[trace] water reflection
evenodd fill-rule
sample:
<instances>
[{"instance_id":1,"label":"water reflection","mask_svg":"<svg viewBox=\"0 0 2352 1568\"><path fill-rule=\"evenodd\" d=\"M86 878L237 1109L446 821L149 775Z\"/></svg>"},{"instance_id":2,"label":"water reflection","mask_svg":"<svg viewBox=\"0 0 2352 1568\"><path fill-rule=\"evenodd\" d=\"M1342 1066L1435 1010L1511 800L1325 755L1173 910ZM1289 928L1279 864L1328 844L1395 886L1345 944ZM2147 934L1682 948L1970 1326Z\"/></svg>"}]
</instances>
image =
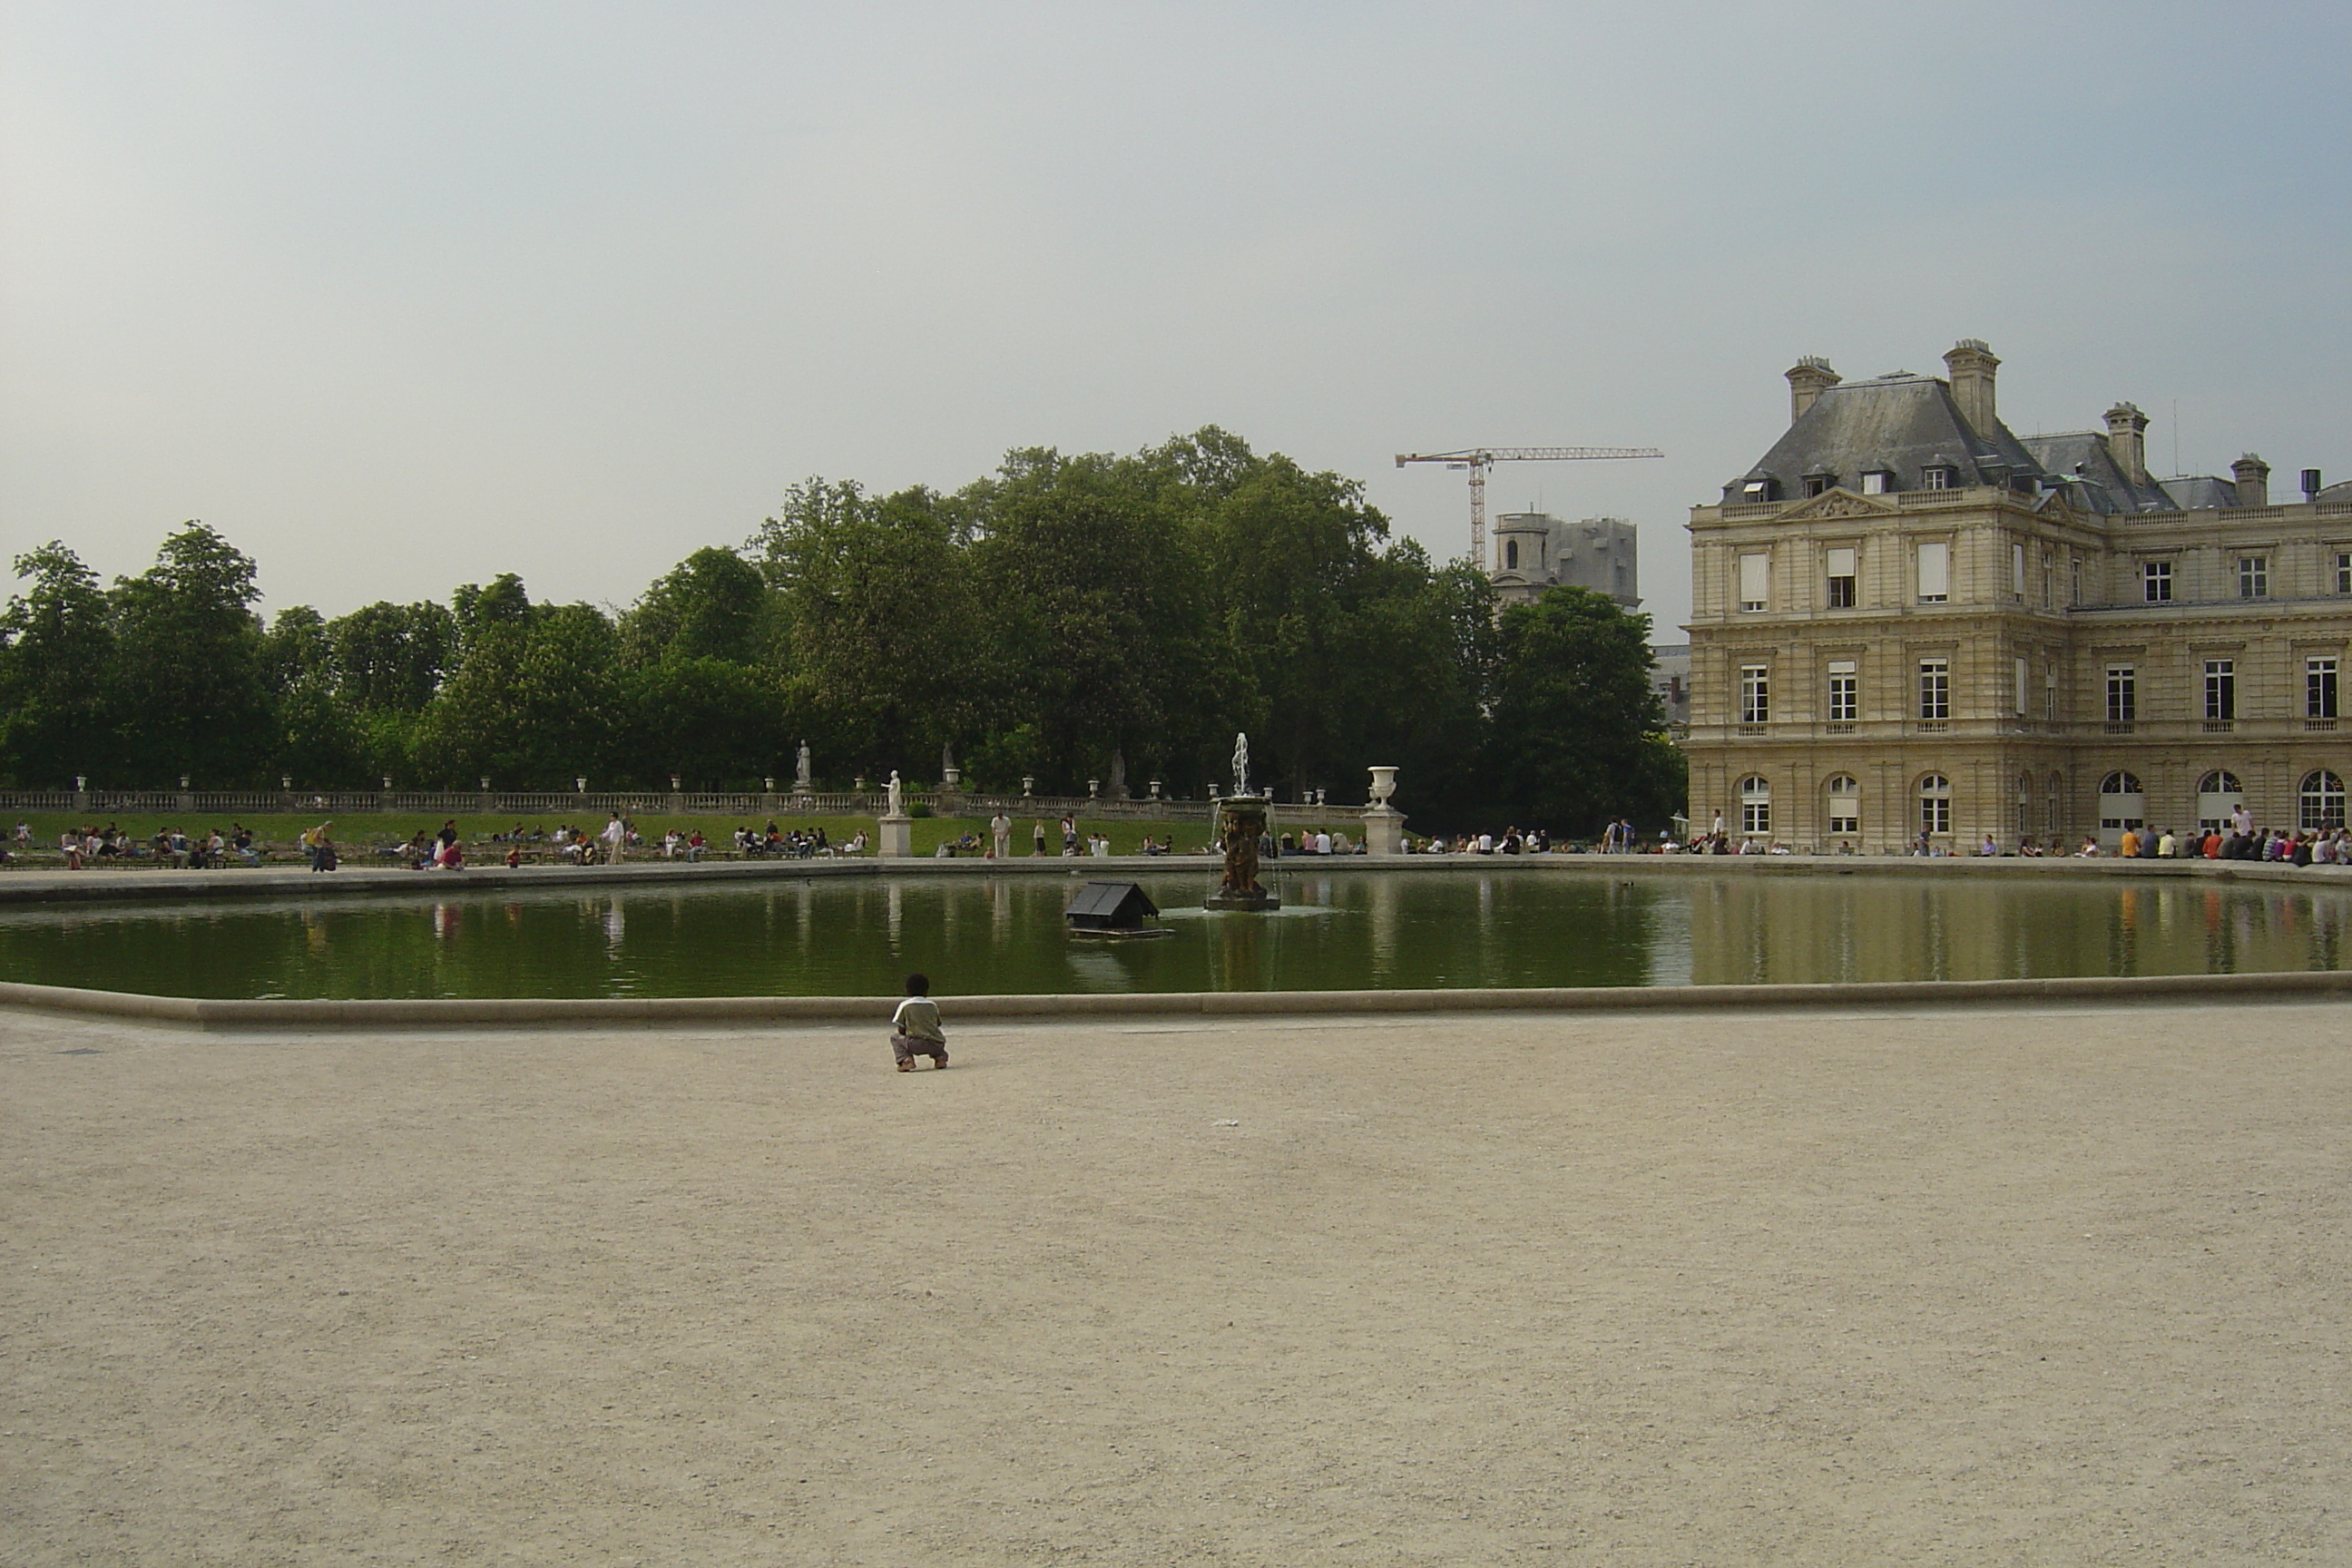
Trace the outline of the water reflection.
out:
<instances>
[{"instance_id":1,"label":"water reflection","mask_svg":"<svg viewBox=\"0 0 2352 1568\"><path fill-rule=\"evenodd\" d=\"M1073 944L1061 929L1067 878L783 879L769 885L463 896L439 885L426 899L306 900L173 910L0 910L0 973L10 978L193 995L337 996L893 994L907 969L924 968L944 992L1588 985L1989 978L2340 967L2352 888L2247 889L2094 879L1822 874L1634 876L1518 868L1386 874L1286 873L1279 912L1212 915L1199 909L1206 878L1180 872L1141 878L1174 934L1159 942Z\"/></svg>"}]
</instances>

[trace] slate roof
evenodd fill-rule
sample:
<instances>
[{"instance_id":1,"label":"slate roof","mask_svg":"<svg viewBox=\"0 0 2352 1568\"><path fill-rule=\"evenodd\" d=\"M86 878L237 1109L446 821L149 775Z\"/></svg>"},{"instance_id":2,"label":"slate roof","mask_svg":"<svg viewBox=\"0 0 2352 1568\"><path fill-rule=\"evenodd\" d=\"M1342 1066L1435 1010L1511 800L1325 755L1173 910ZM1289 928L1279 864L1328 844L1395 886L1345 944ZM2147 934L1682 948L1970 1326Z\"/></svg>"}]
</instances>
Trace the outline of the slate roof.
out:
<instances>
[{"instance_id":1,"label":"slate roof","mask_svg":"<svg viewBox=\"0 0 2352 1568\"><path fill-rule=\"evenodd\" d=\"M2183 510L2233 507L2239 504L2233 481L2208 476L2177 476L2162 480L2162 487L2171 499L2175 509Z\"/></svg>"},{"instance_id":2,"label":"slate roof","mask_svg":"<svg viewBox=\"0 0 2352 1568\"><path fill-rule=\"evenodd\" d=\"M1954 485L2005 486L2031 480L2024 488L2063 497L2079 511L2105 514L2234 508L2240 503L2233 480L2206 474L2131 482L2115 458L2105 430L2063 432L2021 439L1997 420L1990 431L1978 432L1961 416L1948 383L1938 377L1900 371L1866 380L1843 382L1826 387L1755 467L1723 488L1726 502L1738 502L1756 479L1773 480L1772 500L1801 500L1809 493L1808 478L1827 475L1834 485L1860 492L1864 473L1881 469L1894 475L1888 488L1902 492L1927 488L1923 471L1935 466L1950 467ZM2352 499L2352 481L2339 481L2321 492L2328 500Z\"/></svg>"},{"instance_id":3,"label":"slate roof","mask_svg":"<svg viewBox=\"0 0 2352 1568\"><path fill-rule=\"evenodd\" d=\"M2025 437L2021 443L2053 479L2066 489L2068 501L2081 510L2105 513L2178 510L2178 502L2162 487L2151 480L2134 486L2113 458L2106 435L2101 431L2079 431Z\"/></svg>"},{"instance_id":4,"label":"slate roof","mask_svg":"<svg viewBox=\"0 0 2352 1568\"><path fill-rule=\"evenodd\" d=\"M1982 435L1970 429L1957 409L1948 384L1939 378L1899 372L1869 380L1842 383L1825 389L1750 472L1726 487L1726 500L1738 500L1748 482L1766 475L1776 480L1779 499L1802 498L1807 476L1828 473L1847 489L1859 489L1863 471L1884 468L1894 473L1893 489L1924 489L1923 469L1938 464L1956 469L1955 485L2002 485L2018 477L2040 478L2042 468L2004 425Z\"/></svg>"}]
</instances>

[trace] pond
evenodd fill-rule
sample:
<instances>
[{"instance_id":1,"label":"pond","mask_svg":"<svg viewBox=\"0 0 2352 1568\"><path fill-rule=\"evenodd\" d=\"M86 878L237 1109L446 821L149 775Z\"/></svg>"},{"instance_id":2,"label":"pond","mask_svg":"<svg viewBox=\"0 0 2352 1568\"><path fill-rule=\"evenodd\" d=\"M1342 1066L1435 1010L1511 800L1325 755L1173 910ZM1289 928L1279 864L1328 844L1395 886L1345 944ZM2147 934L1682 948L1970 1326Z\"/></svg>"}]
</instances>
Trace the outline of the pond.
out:
<instances>
[{"instance_id":1,"label":"pond","mask_svg":"<svg viewBox=\"0 0 2352 1568\"><path fill-rule=\"evenodd\" d=\"M895 994L908 970L925 970L940 994L1649 985L2189 973L2343 968L2352 889L2065 876L1846 874L1635 875L1518 865L1492 869L1283 873L1284 910L1269 915L1209 914L1197 906L1210 881L1201 869L1138 878L1166 913L1164 940L1107 943L1066 936L1060 913L1081 877L799 878L782 872L775 882L508 890L154 906L12 907L0 911L0 979L196 997L370 998Z\"/></svg>"}]
</instances>

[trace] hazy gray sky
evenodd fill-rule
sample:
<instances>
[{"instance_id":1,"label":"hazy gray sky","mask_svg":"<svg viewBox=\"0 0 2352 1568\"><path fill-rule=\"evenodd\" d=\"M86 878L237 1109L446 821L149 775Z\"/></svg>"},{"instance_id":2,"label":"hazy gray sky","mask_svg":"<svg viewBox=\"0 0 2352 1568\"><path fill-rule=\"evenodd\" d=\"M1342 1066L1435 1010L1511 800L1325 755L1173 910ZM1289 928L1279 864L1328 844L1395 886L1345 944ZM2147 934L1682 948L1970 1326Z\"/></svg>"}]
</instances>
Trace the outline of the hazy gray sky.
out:
<instances>
[{"instance_id":1,"label":"hazy gray sky","mask_svg":"<svg viewBox=\"0 0 2352 1568\"><path fill-rule=\"evenodd\" d=\"M1505 467L1493 509L1623 514L1643 526L1643 584L1665 641L1688 609L1685 511L1759 457L1786 424L1785 367L1817 352L1850 376L1939 366L1956 336L1984 337L2003 358L2001 412L2019 431L2084 427L2117 396L2147 409L2157 463L2209 471L2252 447L2279 468L2352 473L2345 386L2352 334L2352 5L2330 4L2002 4L1165 5L7 4L0 16L0 548L62 537L107 574L141 570L173 524L202 517L260 560L268 600L342 610L518 570L535 596L625 603L689 549L745 537L796 478L960 486L1018 445L1125 451L1208 423L1367 482L1372 501L1443 558L1467 544L1462 476L1391 465L1393 452L1480 444L1660 445L1666 462Z\"/></svg>"}]
</instances>

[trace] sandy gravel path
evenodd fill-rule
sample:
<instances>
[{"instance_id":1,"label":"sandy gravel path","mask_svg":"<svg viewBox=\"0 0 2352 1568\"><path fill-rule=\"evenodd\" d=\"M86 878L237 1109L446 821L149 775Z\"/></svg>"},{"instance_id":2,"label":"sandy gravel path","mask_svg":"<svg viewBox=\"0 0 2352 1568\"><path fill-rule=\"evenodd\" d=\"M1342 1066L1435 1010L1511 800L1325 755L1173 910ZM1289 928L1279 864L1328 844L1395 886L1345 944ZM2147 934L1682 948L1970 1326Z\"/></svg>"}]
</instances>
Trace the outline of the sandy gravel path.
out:
<instances>
[{"instance_id":1,"label":"sandy gravel path","mask_svg":"<svg viewBox=\"0 0 2352 1568\"><path fill-rule=\"evenodd\" d=\"M2352 1563L2352 1056L2341 1005L1833 1016L1478 1018L963 1028L949 1072L895 1075L877 1030L226 1039L14 1016L0 1020L0 1563Z\"/></svg>"}]
</instances>

